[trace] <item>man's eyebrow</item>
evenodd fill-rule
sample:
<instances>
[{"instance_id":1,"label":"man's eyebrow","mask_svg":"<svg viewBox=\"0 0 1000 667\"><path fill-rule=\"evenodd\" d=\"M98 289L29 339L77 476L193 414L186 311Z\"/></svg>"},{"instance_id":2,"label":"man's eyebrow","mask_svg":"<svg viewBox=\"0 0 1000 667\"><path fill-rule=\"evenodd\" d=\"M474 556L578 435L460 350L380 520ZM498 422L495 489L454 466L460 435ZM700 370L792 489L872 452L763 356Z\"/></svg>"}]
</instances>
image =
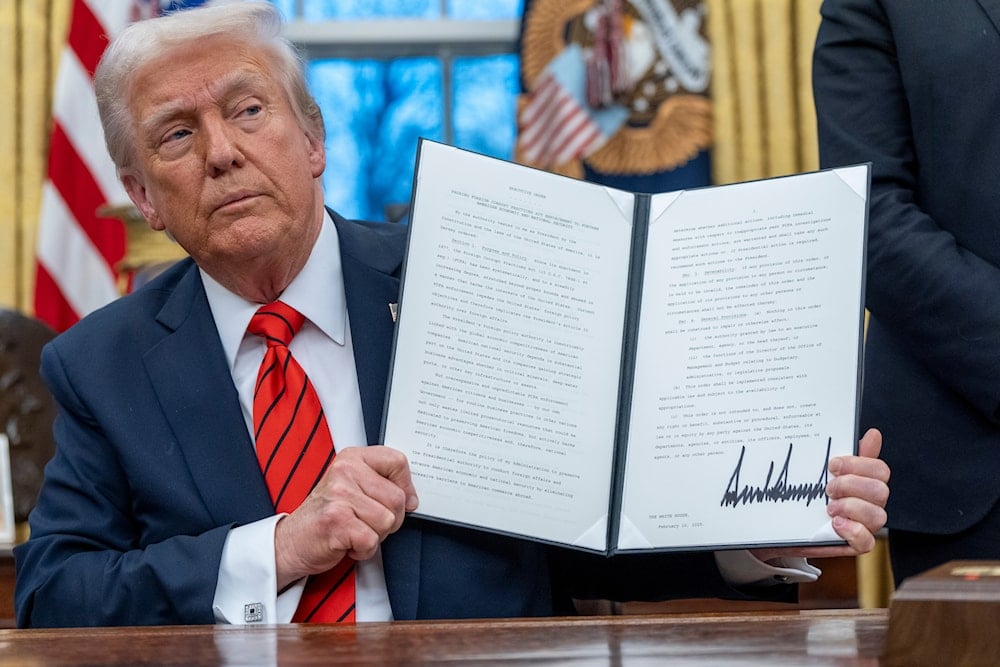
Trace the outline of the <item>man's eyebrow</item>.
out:
<instances>
[{"instance_id":1,"label":"man's eyebrow","mask_svg":"<svg viewBox=\"0 0 1000 667\"><path fill-rule=\"evenodd\" d=\"M224 75L210 85L210 92L215 99L224 100L234 95L255 90L261 90L267 80L258 73L242 70L238 70ZM175 99L167 102L157 107L141 120L141 130L145 133L153 132L159 127L176 118L195 113L196 105L189 99Z\"/></svg>"},{"instance_id":2,"label":"man's eyebrow","mask_svg":"<svg viewBox=\"0 0 1000 667\"><path fill-rule=\"evenodd\" d=\"M211 84L211 94L217 99L224 99L245 92L262 90L267 85L267 79L258 72L243 70L237 70L227 73Z\"/></svg>"},{"instance_id":3,"label":"man's eyebrow","mask_svg":"<svg viewBox=\"0 0 1000 667\"><path fill-rule=\"evenodd\" d=\"M143 134L148 134L154 132L160 127L175 119L192 113L194 109L194 105L187 101L183 100L175 100L159 106L143 118L140 123L140 128Z\"/></svg>"}]
</instances>

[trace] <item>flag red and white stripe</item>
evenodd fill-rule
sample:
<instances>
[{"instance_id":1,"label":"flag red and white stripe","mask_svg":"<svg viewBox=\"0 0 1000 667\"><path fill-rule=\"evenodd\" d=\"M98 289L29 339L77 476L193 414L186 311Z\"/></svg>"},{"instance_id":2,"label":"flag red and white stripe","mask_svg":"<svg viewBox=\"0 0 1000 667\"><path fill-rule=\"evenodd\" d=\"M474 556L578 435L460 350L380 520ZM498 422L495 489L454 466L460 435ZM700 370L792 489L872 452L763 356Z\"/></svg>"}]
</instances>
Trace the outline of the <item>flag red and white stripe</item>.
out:
<instances>
[{"instance_id":1,"label":"flag red and white stripe","mask_svg":"<svg viewBox=\"0 0 1000 667\"><path fill-rule=\"evenodd\" d=\"M546 169L587 155L605 142L606 138L588 113L560 83L551 72L545 72L530 94L529 102L523 110L519 119L520 128L518 139L522 158L529 163Z\"/></svg>"},{"instance_id":2,"label":"flag red and white stripe","mask_svg":"<svg viewBox=\"0 0 1000 667\"><path fill-rule=\"evenodd\" d=\"M596 108L589 106L586 95L586 59L579 45L571 44L551 60L533 83L518 116L517 156L520 161L544 169L549 169L573 160L585 158L604 145L627 120L629 112L618 103Z\"/></svg>"},{"instance_id":3,"label":"flag red and white stripe","mask_svg":"<svg viewBox=\"0 0 1000 667\"><path fill-rule=\"evenodd\" d=\"M83 316L117 297L115 265L123 257L125 246L124 231L120 222L97 216L97 209L105 204L120 204L128 201L105 147L93 89L93 73L110 36L116 35L135 15L135 0L73 0L68 37L61 55L56 83L47 175L43 188L38 234L35 314L58 331L65 330Z\"/></svg>"}]
</instances>

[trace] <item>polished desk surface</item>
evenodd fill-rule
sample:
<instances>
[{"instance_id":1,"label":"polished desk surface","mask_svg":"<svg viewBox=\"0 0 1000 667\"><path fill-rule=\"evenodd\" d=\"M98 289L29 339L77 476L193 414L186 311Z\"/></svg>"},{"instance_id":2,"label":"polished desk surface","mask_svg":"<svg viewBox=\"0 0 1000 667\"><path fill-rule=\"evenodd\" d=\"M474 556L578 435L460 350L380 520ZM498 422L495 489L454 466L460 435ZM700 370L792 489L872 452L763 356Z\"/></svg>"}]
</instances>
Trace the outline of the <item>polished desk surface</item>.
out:
<instances>
[{"instance_id":1,"label":"polished desk surface","mask_svg":"<svg viewBox=\"0 0 1000 667\"><path fill-rule=\"evenodd\" d=\"M482 621L372 623L355 626L293 625L249 627L195 626L132 628L0 630L0 664L19 667L103 665L111 666L138 665L281 665L377 664L532 665L655 665L662 664L747 666L752 665L877 665L885 644L888 613L884 610L821 610L755 613L649 615Z\"/></svg>"}]
</instances>

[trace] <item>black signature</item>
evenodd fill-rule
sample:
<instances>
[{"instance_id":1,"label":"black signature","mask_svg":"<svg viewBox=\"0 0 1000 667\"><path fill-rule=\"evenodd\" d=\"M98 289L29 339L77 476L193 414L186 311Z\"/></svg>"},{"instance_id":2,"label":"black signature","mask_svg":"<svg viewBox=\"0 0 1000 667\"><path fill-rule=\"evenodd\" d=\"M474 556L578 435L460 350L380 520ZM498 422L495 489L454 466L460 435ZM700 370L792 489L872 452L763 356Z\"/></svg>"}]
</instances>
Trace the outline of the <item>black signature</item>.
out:
<instances>
[{"instance_id":1,"label":"black signature","mask_svg":"<svg viewBox=\"0 0 1000 667\"><path fill-rule=\"evenodd\" d=\"M828 438L827 446L822 468L816 482L789 484L789 465L792 457L794 444L790 442L783 466L777 476L773 481L775 462L771 461L763 486L740 485L740 473L746 449L743 445L735 468L731 476L719 506L736 507L741 504L745 505L754 503L795 501L800 502L804 501L807 507L816 499L821 498L828 502L825 491L829 477L828 468L832 438Z\"/></svg>"}]
</instances>

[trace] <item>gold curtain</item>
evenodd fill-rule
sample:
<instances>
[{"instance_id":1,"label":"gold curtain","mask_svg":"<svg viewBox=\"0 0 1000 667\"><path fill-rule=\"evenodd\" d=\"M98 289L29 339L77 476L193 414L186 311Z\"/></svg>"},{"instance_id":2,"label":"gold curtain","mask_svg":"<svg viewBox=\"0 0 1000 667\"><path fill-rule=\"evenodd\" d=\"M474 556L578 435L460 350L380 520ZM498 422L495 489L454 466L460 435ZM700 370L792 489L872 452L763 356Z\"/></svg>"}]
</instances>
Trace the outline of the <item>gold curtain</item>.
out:
<instances>
[{"instance_id":1,"label":"gold curtain","mask_svg":"<svg viewBox=\"0 0 1000 667\"><path fill-rule=\"evenodd\" d=\"M815 117L811 89L811 57L819 20L819 0L708 0L708 28L713 51L713 105L715 117L715 140L713 148L713 180L718 184L813 170L818 167Z\"/></svg>"},{"instance_id":2,"label":"gold curtain","mask_svg":"<svg viewBox=\"0 0 1000 667\"><path fill-rule=\"evenodd\" d=\"M53 89L60 53L65 39L71 3L64 0L0 0L0 99L5 100L8 113L0 115L0 305L29 314L33 312L34 264L37 223L45 171Z\"/></svg>"},{"instance_id":3,"label":"gold curtain","mask_svg":"<svg viewBox=\"0 0 1000 667\"><path fill-rule=\"evenodd\" d=\"M815 114L811 85L811 61L816 34L820 21L819 8L822 0L707 0L709 37L713 50L713 74L712 93L715 125L712 153L713 181L718 184L750 180L818 169L819 164ZM874 551L857 559L859 605L864 608L887 606L892 590L892 580L885 541L880 539Z\"/></svg>"}]
</instances>

